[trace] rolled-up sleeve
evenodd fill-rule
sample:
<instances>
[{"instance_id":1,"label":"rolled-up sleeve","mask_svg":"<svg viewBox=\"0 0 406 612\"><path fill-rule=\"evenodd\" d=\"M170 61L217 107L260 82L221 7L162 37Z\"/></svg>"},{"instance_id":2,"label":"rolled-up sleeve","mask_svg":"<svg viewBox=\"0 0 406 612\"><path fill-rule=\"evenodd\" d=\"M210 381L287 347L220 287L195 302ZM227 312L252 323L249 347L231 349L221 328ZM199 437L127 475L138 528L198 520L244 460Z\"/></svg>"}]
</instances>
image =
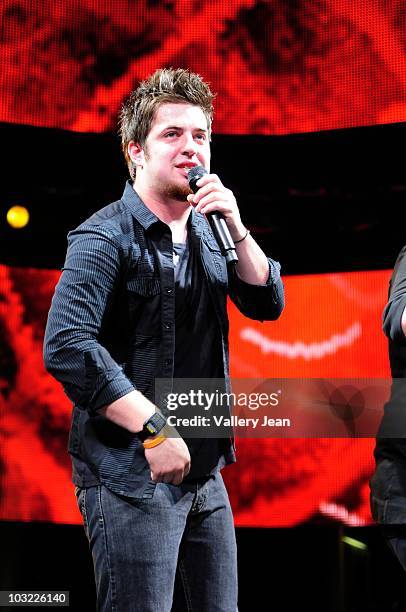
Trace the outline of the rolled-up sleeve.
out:
<instances>
[{"instance_id":1,"label":"rolled-up sleeve","mask_svg":"<svg viewBox=\"0 0 406 612\"><path fill-rule=\"evenodd\" d=\"M269 271L269 276L266 285L255 285L249 284L242 280L238 275L234 267L232 270L229 279L229 296L241 313L249 318L260 321L271 320L276 320L280 315L284 307L284 289L280 274L281 267L279 263L268 257Z\"/></svg>"},{"instance_id":2,"label":"rolled-up sleeve","mask_svg":"<svg viewBox=\"0 0 406 612\"><path fill-rule=\"evenodd\" d=\"M69 399L79 407L92 412L134 390L134 386L125 375L122 369L98 340L103 320L108 310L119 275L120 263L119 249L114 240L104 228L99 228L82 226L68 235L68 250L64 266L52 300L45 332L44 347L44 361L46 369L62 384Z\"/></svg>"},{"instance_id":3,"label":"rolled-up sleeve","mask_svg":"<svg viewBox=\"0 0 406 612\"><path fill-rule=\"evenodd\" d=\"M406 306L406 246L401 251L397 259L392 277L390 282L389 299L383 313L383 329L388 338L397 344L406 345L406 338L402 328L401 322L403 313Z\"/></svg>"}]
</instances>

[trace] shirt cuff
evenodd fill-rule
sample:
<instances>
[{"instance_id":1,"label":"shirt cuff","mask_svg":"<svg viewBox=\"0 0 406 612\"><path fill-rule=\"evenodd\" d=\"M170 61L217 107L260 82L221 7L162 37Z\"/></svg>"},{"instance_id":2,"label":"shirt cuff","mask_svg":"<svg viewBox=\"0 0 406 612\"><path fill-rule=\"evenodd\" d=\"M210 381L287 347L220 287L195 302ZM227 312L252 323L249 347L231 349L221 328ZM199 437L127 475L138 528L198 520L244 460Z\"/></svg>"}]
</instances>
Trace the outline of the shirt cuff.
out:
<instances>
[{"instance_id":1,"label":"shirt cuff","mask_svg":"<svg viewBox=\"0 0 406 612\"><path fill-rule=\"evenodd\" d=\"M104 406L108 405L131 392L135 390L135 388L127 378L121 374L121 371L115 379L111 380L100 392L95 399L91 403L89 407L89 412L94 413Z\"/></svg>"}]
</instances>

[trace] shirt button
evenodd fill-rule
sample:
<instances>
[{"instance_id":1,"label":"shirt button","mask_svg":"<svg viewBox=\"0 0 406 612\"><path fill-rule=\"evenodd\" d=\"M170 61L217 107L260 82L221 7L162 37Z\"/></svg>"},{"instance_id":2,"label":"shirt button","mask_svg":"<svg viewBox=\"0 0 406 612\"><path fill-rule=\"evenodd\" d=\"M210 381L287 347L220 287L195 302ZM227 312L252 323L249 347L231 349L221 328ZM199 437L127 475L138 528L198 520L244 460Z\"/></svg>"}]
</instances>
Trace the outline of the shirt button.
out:
<instances>
[{"instance_id":1,"label":"shirt button","mask_svg":"<svg viewBox=\"0 0 406 612\"><path fill-rule=\"evenodd\" d=\"M164 324L164 328L168 330L171 328L171 323L169 322L165 322Z\"/></svg>"},{"instance_id":2,"label":"shirt button","mask_svg":"<svg viewBox=\"0 0 406 612\"><path fill-rule=\"evenodd\" d=\"M172 359L166 359L164 363L165 363L166 366L170 366L172 363Z\"/></svg>"},{"instance_id":3,"label":"shirt button","mask_svg":"<svg viewBox=\"0 0 406 612\"><path fill-rule=\"evenodd\" d=\"M173 293L173 289L171 288L166 288L166 293L169 294Z\"/></svg>"}]
</instances>

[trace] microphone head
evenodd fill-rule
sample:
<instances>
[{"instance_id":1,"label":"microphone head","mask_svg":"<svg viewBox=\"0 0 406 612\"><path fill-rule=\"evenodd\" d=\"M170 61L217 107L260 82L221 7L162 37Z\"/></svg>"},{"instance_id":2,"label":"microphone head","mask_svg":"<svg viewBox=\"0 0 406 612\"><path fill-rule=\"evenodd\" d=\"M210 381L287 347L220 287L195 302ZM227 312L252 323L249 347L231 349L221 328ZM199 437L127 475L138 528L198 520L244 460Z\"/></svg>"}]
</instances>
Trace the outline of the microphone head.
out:
<instances>
[{"instance_id":1,"label":"microphone head","mask_svg":"<svg viewBox=\"0 0 406 612\"><path fill-rule=\"evenodd\" d=\"M194 194L198 191L198 187L196 186L196 182L206 174L207 174L207 171L203 166L199 165L200 166L195 166L188 171L188 177L189 185Z\"/></svg>"}]
</instances>

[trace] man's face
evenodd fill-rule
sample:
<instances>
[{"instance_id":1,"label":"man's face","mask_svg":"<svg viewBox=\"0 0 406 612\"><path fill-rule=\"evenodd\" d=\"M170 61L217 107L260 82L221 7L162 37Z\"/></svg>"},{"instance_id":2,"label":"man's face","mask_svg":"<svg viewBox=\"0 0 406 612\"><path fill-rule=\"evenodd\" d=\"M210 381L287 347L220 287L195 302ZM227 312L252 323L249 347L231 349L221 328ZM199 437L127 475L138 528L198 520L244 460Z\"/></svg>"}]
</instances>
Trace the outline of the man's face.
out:
<instances>
[{"instance_id":1,"label":"man's face","mask_svg":"<svg viewBox=\"0 0 406 612\"><path fill-rule=\"evenodd\" d=\"M164 103L158 109L153 120L143 149L140 154L142 168L137 167L137 178L139 172L142 173L142 182L150 189L158 194L167 196L180 201L185 201L187 196L191 191L188 184L187 174L189 169L197 165L203 165L208 172L210 168L210 149L206 117L200 107L186 103Z\"/></svg>"}]
</instances>

